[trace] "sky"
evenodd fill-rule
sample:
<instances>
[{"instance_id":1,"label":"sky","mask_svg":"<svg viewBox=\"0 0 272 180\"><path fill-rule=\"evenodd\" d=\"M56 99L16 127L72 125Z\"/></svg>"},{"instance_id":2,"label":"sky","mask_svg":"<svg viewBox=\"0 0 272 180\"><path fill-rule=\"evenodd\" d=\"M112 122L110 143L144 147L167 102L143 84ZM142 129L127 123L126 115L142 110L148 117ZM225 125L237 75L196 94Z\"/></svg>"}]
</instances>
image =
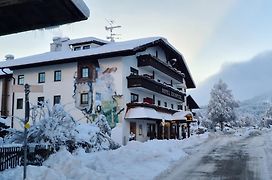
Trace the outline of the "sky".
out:
<instances>
[{"instance_id":1,"label":"sky","mask_svg":"<svg viewBox=\"0 0 272 180\"><path fill-rule=\"evenodd\" d=\"M181 0L139 0L135 1L129 0L84 0L91 12L90 18L85 21L64 25L54 29L38 30L31 31L0 37L0 59L4 59L4 55L12 54L17 58L45 52L49 51L49 45L53 37L58 36L63 36L71 38L78 38L92 36L105 39L108 34L104 27L108 25L106 19L110 19L115 20L116 24L123 27L114 32L121 34L119 41L154 36L160 36L164 37L182 53L191 72L193 78L197 85L216 73L227 64L246 61L257 54L272 48L272 22L271 24L272 11L268 8L272 6L272 1L268 0Z\"/></svg>"}]
</instances>

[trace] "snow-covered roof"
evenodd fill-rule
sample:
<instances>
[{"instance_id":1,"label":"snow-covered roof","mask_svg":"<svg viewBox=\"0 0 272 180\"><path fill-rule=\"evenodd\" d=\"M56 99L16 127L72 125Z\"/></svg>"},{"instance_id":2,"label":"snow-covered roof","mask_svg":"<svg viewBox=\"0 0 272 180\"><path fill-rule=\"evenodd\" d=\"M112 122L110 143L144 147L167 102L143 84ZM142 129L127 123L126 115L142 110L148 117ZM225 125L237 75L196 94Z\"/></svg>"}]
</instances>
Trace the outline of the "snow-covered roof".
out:
<instances>
[{"instance_id":1,"label":"snow-covered roof","mask_svg":"<svg viewBox=\"0 0 272 180\"><path fill-rule=\"evenodd\" d=\"M99 42L105 44L111 43L110 42L105 40L94 37L86 37L84 38L73 39L66 41L68 42L64 42L70 45L73 44L80 44L78 43L82 44L90 42Z\"/></svg>"},{"instance_id":2,"label":"snow-covered roof","mask_svg":"<svg viewBox=\"0 0 272 180\"><path fill-rule=\"evenodd\" d=\"M9 69L3 69L3 71L2 70L0 70L0 76L11 75L13 72L10 70ZM3 71L5 71L3 72ZM5 72L5 73L4 73Z\"/></svg>"},{"instance_id":3,"label":"snow-covered roof","mask_svg":"<svg viewBox=\"0 0 272 180\"><path fill-rule=\"evenodd\" d=\"M136 107L128 109L128 110L125 116L126 119L156 119L173 120L187 120L186 117L187 116L189 115L193 117L192 113L189 111L179 111L173 114L173 115L171 114L157 111L154 109L146 107Z\"/></svg>"},{"instance_id":4,"label":"snow-covered roof","mask_svg":"<svg viewBox=\"0 0 272 180\"><path fill-rule=\"evenodd\" d=\"M145 50L145 48L150 47L155 45L159 45L165 48L165 50L169 52L172 56L178 57L179 61L178 61L180 69L185 75L186 84L187 88L195 88L195 84L193 80L189 70L183 57L181 53L174 48L165 38L161 37L147 37L149 38L144 38L125 41L119 42L112 42L104 41L108 43L95 48L85 49L86 50L73 51L70 49L59 51L53 51L45 53L7 61L0 62L0 68L10 68L11 70L15 69L45 65L51 64L72 62L76 61L81 58L88 57L104 58L117 56L132 55ZM82 41L96 40L100 42L102 41L98 39L90 37L92 38L86 38L75 40L70 40L63 42L68 44L75 43L82 43Z\"/></svg>"},{"instance_id":5,"label":"snow-covered roof","mask_svg":"<svg viewBox=\"0 0 272 180\"><path fill-rule=\"evenodd\" d=\"M134 107L136 108L132 108L128 110L125 116L126 119L131 119L148 118L157 119L161 119L161 116L160 115L155 109L143 107Z\"/></svg>"},{"instance_id":6,"label":"snow-covered roof","mask_svg":"<svg viewBox=\"0 0 272 180\"><path fill-rule=\"evenodd\" d=\"M138 47L146 44L151 43L157 40L162 39L166 42L166 39L159 37L152 37L150 38L146 38L127 41L109 43L99 47L80 51L64 51L48 52L41 54L26 57L14 59L15 60L4 61L0 62L0 67L7 68L12 68L14 67L26 65L43 63L53 61L61 61L64 59L69 59L87 56L106 54L108 53L124 51L131 50Z\"/></svg>"},{"instance_id":7,"label":"snow-covered roof","mask_svg":"<svg viewBox=\"0 0 272 180\"><path fill-rule=\"evenodd\" d=\"M192 112L188 111L179 111L175 113L174 113L172 117L174 121L175 120L186 120L186 116L188 116L188 115L193 117Z\"/></svg>"},{"instance_id":8,"label":"snow-covered roof","mask_svg":"<svg viewBox=\"0 0 272 180\"><path fill-rule=\"evenodd\" d=\"M89 17L90 15L90 11L86 4L85 4L83 0L72 0L72 1L74 4L81 12L82 13L86 16L84 17Z\"/></svg>"}]
</instances>

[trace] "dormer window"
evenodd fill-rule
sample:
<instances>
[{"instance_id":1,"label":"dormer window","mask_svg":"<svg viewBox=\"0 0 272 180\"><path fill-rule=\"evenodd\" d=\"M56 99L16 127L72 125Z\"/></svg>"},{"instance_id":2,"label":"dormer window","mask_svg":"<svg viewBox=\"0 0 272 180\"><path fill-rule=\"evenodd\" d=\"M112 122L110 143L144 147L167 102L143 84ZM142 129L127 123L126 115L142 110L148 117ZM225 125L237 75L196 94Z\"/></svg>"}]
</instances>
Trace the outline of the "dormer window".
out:
<instances>
[{"instance_id":1,"label":"dormer window","mask_svg":"<svg viewBox=\"0 0 272 180\"><path fill-rule=\"evenodd\" d=\"M90 49L90 45L84 45L82 48L83 50Z\"/></svg>"},{"instance_id":2,"label":"dormer window","mask_svg":"<svg viewBox=\"0 0 272 180\"><path fill-rule=\"evenodd\" d=\"M88 78L89 76L89 68L87 67L83 67L81 70L82 79L83 78Z\"/></svg>"},{"instance_id":3,"label":"dormer window","mask_svg":"<svg viewBox=\"0 0 272 180\"><path fill-rule=\"evenodd\" d=\"M77 51L81 50L81 46L77 46L72 48L74 49L72 50Z\"/></svg>"}]
</instances>

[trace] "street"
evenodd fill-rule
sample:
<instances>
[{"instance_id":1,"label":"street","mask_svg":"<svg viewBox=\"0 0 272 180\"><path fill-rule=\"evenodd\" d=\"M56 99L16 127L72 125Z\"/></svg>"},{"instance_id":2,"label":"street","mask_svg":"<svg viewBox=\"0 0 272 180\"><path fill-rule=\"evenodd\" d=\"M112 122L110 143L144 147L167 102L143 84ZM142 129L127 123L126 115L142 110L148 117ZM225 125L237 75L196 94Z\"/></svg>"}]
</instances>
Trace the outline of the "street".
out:
<instances>
[{"instance_id":1,"label":"street","mask_svg":"<svg viewBox=\"0 0 272 180\"><path fill-rule=\"evenodd\" d=\"M162 173L157 179L178 180L215 180L219 179L230 180L269 180L272 174L271 167L271 133L263 133L259 136L258 133L251 136L243 138L236 137L232 135L226 135L210 138L205 144L194 149L188 149L190 156L186 159L178 162L170 169L166 172Z\"/></svg>"}]
</instances>

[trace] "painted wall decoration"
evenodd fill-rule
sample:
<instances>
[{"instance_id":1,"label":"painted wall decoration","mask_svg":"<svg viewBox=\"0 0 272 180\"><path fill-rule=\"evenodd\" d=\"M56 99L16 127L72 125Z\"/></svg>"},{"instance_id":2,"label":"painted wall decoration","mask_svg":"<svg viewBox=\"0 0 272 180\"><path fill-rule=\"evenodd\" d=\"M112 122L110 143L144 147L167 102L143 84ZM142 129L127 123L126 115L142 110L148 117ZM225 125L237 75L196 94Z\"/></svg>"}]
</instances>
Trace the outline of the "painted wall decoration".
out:
<instances>
[{"instance_id":1,"label":"painted wall decoration","mask_svg":"<svg viewBox=\"0 0 272 180\"><path fill-rule=\"evenodd\" d=\"M116 124L120 122L120 118L119 116L123 109L121 107L120 102L122 102L122 95L117 95L115 90L114 83L114 79L111 73L115 73L117 71L117 67L110 67L112 68L107 68L103 72L100 68L96 68L97 73L97 77L94 82L90 80L88 81L77 81L77 77L75 75L74 86L74 94L73 96L75 100L75 106L82 111L85 116L89 121L93 121L97 114L97 106L101 107L102 112L105 116L111 128L115 128ZM82 94L88 94L88 104L82 104Z\"/></svg>"}]
</instances>

